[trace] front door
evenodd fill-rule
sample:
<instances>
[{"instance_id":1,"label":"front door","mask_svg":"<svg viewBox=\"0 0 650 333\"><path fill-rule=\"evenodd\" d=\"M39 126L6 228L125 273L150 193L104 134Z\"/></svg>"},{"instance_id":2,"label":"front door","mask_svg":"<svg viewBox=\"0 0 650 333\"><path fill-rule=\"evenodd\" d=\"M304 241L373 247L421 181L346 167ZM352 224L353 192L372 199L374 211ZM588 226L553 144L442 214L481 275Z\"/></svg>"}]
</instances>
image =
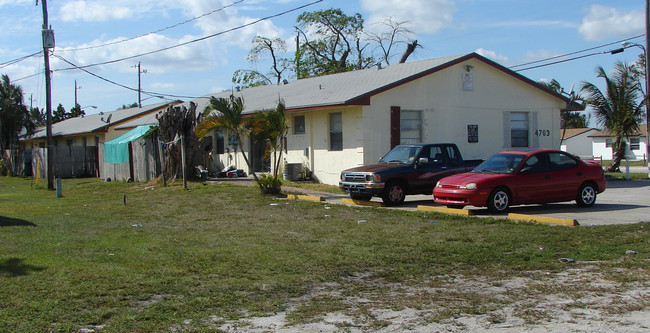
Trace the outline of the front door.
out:
<instances>
[{"instance_id":1,"label":"front door","mask_svg":"<svg viewBox=\"0 0 650 333\"><path fill-rule=\"evenodd\" d=\"M251 136L251 151L249 152L250 156L251 169L255 172L270 172L270 157L264 157L267 145L267 139L261 136Z\"/></svg>"}]
</instances>

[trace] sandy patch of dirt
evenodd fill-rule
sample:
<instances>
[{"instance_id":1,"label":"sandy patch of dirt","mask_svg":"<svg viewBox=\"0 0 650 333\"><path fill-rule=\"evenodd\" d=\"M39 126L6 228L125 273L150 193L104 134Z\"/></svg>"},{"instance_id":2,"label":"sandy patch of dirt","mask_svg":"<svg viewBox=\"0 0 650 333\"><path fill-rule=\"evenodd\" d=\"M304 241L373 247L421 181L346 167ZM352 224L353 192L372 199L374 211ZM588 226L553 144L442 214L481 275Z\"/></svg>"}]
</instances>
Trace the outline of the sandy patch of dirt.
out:
<instances>
[{"instance_id":1,"label":"sandy patch of dirt","mask_svg":"<svg viewBox=\"0 0 650 333\"><path fill-rule=\"evenodd\" d=\"M581 332L650 332L650 282L646 279L633 279L629 282L617 282L607 278L613 274L635 274L636 272L620 268L604 274L596 264L577 265L560 273L530 272L516 276L473 277L458 275L443 276L414 286L397 283L389 283L368 274L351 277L347 282L322 284L307 295L290 300L286 311L263 317L248 317L233 322L213 317L214 328L227 332L471 332L545 332L552 331ZM312 311L321 303L326 303L332 311Z\"/></svg>"}]
</instances>

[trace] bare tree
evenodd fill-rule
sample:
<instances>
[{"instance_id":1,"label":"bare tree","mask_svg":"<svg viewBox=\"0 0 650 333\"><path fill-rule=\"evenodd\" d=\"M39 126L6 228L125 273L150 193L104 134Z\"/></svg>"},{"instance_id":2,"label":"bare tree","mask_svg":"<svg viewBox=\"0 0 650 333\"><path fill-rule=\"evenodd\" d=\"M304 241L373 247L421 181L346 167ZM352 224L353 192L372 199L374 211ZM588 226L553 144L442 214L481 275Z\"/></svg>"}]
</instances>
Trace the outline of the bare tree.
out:
<instances>
[{"instance_id":1,"label":"bare tree","mask_svg":"<svg viewBox=\"0 0 650 333\"><path fill-rule=\"evenodd\" d=\"M397 22L392 16L380 22L376 23L378 32L370 31L365 32L367 39L376 44L375 50L379 50L382 58L388 66L394 56L395 47L405 44L406 48L399 62L401 63L405 62L409 55L413 53L419 44L412 37L416 34L407 28L405 27L410 23L407 21Z\"/></svg>"}]
</instances>

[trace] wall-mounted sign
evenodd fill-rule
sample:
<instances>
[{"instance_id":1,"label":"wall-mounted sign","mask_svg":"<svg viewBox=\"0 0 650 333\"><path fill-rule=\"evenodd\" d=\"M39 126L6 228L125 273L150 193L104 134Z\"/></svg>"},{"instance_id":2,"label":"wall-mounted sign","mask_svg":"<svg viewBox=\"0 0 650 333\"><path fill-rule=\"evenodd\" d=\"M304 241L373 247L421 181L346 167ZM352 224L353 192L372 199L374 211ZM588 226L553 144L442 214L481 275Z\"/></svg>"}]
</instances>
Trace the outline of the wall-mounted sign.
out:
<instances>
[{"instance_id":1,"label":"wall-mounted sign","mask_svg":"<svg viewBox=\"0 0 650 333\"><path fill-rule=\"evenodd\" d=\"M470 143L477 143L479 138L478 127L478 125L467 125L468 141Z\"/></svg>"},{"instance_id":2,"label":"wall-mounted sign","mask_svg":"<svg viewBox=\"0 0 650 333\"><path fill-rule=\"evenodd\" d=\"M463 91L473 91L473 75L470 73L463 73L462 80L463 87Z\"/></svg>"}]
</instances>

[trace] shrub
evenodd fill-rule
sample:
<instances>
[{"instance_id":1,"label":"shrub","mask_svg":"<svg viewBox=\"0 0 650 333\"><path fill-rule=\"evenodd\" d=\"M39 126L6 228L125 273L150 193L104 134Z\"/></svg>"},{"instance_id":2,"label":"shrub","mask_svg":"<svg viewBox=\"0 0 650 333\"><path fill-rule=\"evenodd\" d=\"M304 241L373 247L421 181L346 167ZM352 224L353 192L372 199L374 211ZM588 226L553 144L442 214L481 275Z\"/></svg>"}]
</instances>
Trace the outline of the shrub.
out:
<instances>
[{"instance_id":1,"label":"shrub","mask_svg":"<svg viewBox=\"0 0 650 333\"><path fill-rule=\"evenodd\" d=\"M0 159L0 176L7 176L9 171L6 165L4 160Z\"/></svg>"},{"instance_id":2,"label":"shrub","mask_svg":"<svg viewBox=\"0 0 650 333\"><path fill-rule=\"evenodd\" d=\"M258 183L260 186L262 193L267 194L279 194L281 190L282 181L281 179L264 174L259 177Z\"/></svg>"}]
</instances>

